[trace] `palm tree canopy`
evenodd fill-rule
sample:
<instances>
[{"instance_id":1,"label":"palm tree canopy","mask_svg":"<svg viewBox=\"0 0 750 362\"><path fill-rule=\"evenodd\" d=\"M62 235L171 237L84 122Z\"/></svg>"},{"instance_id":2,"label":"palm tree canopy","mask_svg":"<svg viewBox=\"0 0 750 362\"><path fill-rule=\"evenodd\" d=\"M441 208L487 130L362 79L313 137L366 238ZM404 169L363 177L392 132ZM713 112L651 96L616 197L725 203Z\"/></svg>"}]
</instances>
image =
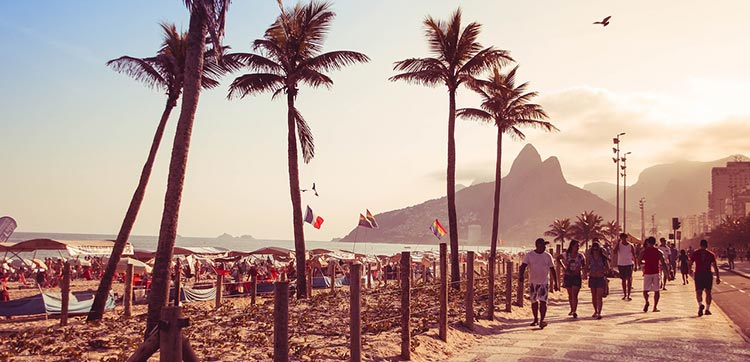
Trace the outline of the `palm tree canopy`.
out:
<instances>
[{"instance_id":1,"label":"palm tree canopy","mask_svg":"<svg viewBox=\"0 0 750 362\"><path fill-rule=\"evenodd\" d=\"M573 236L573 231L570 219L566 218L564 219L557 219L551 224L549 226L550 229L544 233L545 236L549 236L554 237L554 241L559 242L563 242L567 239L571 239Z\"/></svg>"},{"instance_id":2,"label":"palm tree canopy","mask_svg":"<svg viewBox=\"0 0 750 362\"><path fill-rule=\"evenodd\" d=\"M296 97L299 82L315 88L322 86L330 88L334 82L323 72L340 69L351 64L368 62L370 59L362 53L351 51L336 51L321 53L324 41L335 15L327 2L311 2L304 5L298 3L295 7L286 9L266 31L263 38L253 41L253 50L258 53L236 53L228 54L223 58L228 67L235 69L246 68L254 72L239 76L230 85L228 99L271 92L273 99L283 92ZM312 134L308 125L298 110L294 109L296 123L305 163L309 162L314 156L314 147Z\"/></svg>"},{"instance_id":3,"label":"palm tree canopy","mask_svg":"<svg viewBox=\"0 0 750 362\"><path fill-rule=\"evenodd\" d=\"M467 86L482 97L482 102L480 108L464 108L457 110L457 115L465 119L476 120L491 123L498 127L498 131L504 134L509 133L511 137L523 140L525 136L520 127L540 128L547 131L554 131L559 130L548 121L543 120L549 118L540 105L531 103L532 99L537 96L537 92L527 92L528 82L516 86L516 74L518 65L506 74L501 74L496 66L492 75L486 80L473 79L467 82Z\"/></svg>"},{"instance_id":4,"label":"palm tree canopy","mask_svg":"<svg viewBox=\"0 0 750 362\"><path fill-rule=\"evenodd\" d=\"M501 66L512 59L507 51L496 49L492 47L483 48L477 40L482 25L475 22L468 24L465 28L461 29L461 11L459 7L452 15L450 21L437 20L429 16L424 20L425 32L431 53L435 56L424 58L410 58L395 63L394 70L404 72L390 78L391 81L403 80L408 82L430 86L445 84L451 89L455 89L462 83L471 79L483 71L495 66Z\"/></svg>"},{"instance_id":5,"label":"palm tree canopy","mask_svg":"<svg viewBox=\"0 0 750 362\"><path fill-rule=\"evenodd\" d=\"M603 224L602 226L603 218L592 211L586 211L576 217L577 219L573 226L573 232L576 238L587 242L596 238L602 238Z\"/></svg>"},{"instance_id":6,"label":"palm tree canopy","mask_svg":"<svg viewBox=\"0 0 750 362\"><path fill-rule=\"evenodd\" d=\"M168 96L179 97L183 85L185 61L188 42L186 32L179 32L174 24L165 22L160 24L163 32L163 42L156 56L145 58L138 58L126 56L111 60L105 64L118 72L129 76L151 88L165 91ZM225 72L218 64L212 55L213 51L206 51L204 66L201 84L204 89L216 88L219 84L218 78Z\"/></svg>"}]
</instances>

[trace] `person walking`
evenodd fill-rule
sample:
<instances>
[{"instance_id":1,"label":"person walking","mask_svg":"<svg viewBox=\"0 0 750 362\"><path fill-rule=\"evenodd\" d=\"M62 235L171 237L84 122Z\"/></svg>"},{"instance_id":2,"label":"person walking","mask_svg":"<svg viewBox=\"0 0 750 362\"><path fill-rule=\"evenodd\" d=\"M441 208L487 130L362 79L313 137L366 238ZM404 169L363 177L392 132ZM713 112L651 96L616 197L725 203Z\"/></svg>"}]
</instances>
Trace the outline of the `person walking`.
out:
<instances>
[{"instance_id":1,"label":"person walking","mask_svg":"<svg viewBox=\"0 0 750 362\"><path fill-rule=\"evenodd\" d=\"M677 267L677 261L679 254L679 253L674 242L669 245L669 252L668 259L670 267L670 280L674 280L676 279Z\"/></svg>"},{"instance_id":2,"label":"person walking","mask_svg":"<svg viewBox=\"0 0 750 362\"><path fill-rule=\"evenodd\" d=\"M535 242L535 249L525 254L519 270L519 283L523 284L525 269L529 267L530 297L534 320L530 326L539 325L541 330L548 324L544 320L546 315L547 307L549 277L555 273L552 255L545 250L545 245L550 243L539 237ZM553 277L555 290L559 288L557 278Z\"/></svg>"},{"instance_id":3,"label":"person walking","mask_svg":"<svg viewBox=\"0 0 750 362\"><path fill-rule=\"evenodd\" d=\"M561 257L561 263L564 270L563 281L563 287L567 290L570 309L569 313L573 318L577 318L578 295L582 285L582 278L581 273L585 265L585 257L579 250L579 242L572 239L567 250Z\"/></svg>"},{"instance_id":4,"label":"person walking","mask_svg":"<svg viewBox=\"0 0 750 362\"><path fill-rule=\"evenodd\" d=\"M586 264L589 280L589 286L592 296L592 302L594 309L593 317L597 319L602 319L601 314L603 303L603 298L607 282L606 275L609 269L609 261L604 251L598 243L592 243L588 257L588 261Z\"/></svg>"},{"instance_id":5,"label":"person walking","mask_svg":"<svg viewBox=\"0 0 750 362\"><path fill-rule=\"evenodd\" d=\"M689 280L688 276L690 269L690 259L687 254L685 250L686 249L682 249L678 258L679 260L680 271L681 271L683 281L683 285L689 284Z\"/></svg>"},{"instance_id":6,"label":"person walking","mask_svg":"<svg viewBox=\"0 0 750 362\"><path fill-rule=\"evenodd\" d=\"M716 285L720 284L719 272L716 260L716 255L707 249L709 243L704 239L700 241L700 248L692 253L690 266L695 263L694 275L695 283L696 297L699 305L698 316L702 316L705 308L705 315L711 315L710 307L712 301L712 297L711 293L713 281L713 276L710 270L712 266L716 274ZM706 294L706 304L704 307L702 295L704 290Z\"/></svg>"},{"instance_id":7,"label":"person walking","mask_svg":"<svg viewBox=\"0 0 750 362\"><path fill-rule=\"evenodd\" d=\"M729 266L729 270L733 270L735 266L735 259L737 255L736 249L733 247L731 243L730 243L727 248L726 253L728 261Z\"/></svg>"},{"instance_id":8,"label":"person walking","mask_svg":"<svg viewBox=\"0 0 750 362\"><path fill-rule=\"evenodd\" d=\"M662 275L662 279L661 290L667 290L666 288L667 282L671 273L669 266L669 264L665 264L663 269L661 271ZM660 245L658 248L662 253L663 257L667 260L670 254L669 247L667 246L666 239L662 237L660 240Z\"/></svg>"},{"instance_id":9,"label":"person walking","mask_svg":"<svg viewBox=\"0 0 750 362\"><path fill-rule=\"evenodd\" d=\"M630 301L631 300L633 266L634 266L636 257L635 248L627 239L627 234L622 233L619 235L620 241L614 246L613 253L613 258L616 258L617 265L620 279L621 279L623 294L622 300Z\"/></svg>"},{"instance_id":10,"label":"person walking","mask_svg":"<svg viewBox=\"0 0 750 362\"><path fill-rule=\"evenodd\" d=\"M647 312L650 304L649 301L649 292L654 291L654 301L653 312L659 312L658 305L660 297L660 292L659 277L661 269L660 267L667 267L663 253L655 247L656 239L652 236L645 240L645 246L641 254L638 259L639 263L643 262L643 268L642 266L644 280L643 285L643 294L645 301L643 311Z\"/></svg>"}]
</instances>

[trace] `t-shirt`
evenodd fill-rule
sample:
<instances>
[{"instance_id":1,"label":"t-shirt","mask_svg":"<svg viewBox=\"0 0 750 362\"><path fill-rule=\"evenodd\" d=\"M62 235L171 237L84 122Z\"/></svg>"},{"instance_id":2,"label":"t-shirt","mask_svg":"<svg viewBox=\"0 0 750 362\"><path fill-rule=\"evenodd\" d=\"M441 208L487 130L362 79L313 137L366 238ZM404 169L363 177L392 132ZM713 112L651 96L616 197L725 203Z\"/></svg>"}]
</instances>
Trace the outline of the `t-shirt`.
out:
<instances>
[{"instance_id":1,"label":"t-shirt","mask_svg":"<svg viewBox=\"0 0 750 362\"><path fill-rule=\"evenodd\" d=\"M582 266L585 260L583 254L579 252L575 256L571 253L565 253L565 264L567 265L566 272L569 274L580 275L581 273Z\"/></svg>"},{"instance_id":2,"label":"t-shirt","mask_svg":"<svg viewBox=\"0 0 750 362\"><path fill-rule=\"evenodd\" d=\"M529 275L529 281L531 284L542 285L549 283L549 276L550 270L553 266L553 262L552 255L547 252L538 253L534 250L527 253L524 257L522 263L528 265Z\"/></svg>"},{"instance_id":3,"label":"t-shirt","mask_svg":"<svg viewBox=\"0 0 750 362\"><path fill-rule=\"evenodd\" d=\"M633 246L629 243L625 245L622 245L622 242L619 242L617 246L617 266L626 266L633 265Z\"/></svg>"},{"instance_id":4,"label":"t-shirt","mask_svg":"<svg viewBox=\"0 0 750 362\"><path fill-rule=\"evenodd\" d=\"M644 260L643 275L659 274L661 265L662 253L660 250L654 247L646 247L643 252L642 259Z\"/></svg>"},{"instance_id":5,"label":"t-shirt","mask_svg":"<svg viewBox=\"0 0 750 362\"><path fill-rule=\"evenodd\" d=\"M711 273L711 264L716 262L716 255L712 252L708 250L704 249L699 249L692 253L691 259L695 262L695 273L700 274Z\"/></svg>"}]
</instances>

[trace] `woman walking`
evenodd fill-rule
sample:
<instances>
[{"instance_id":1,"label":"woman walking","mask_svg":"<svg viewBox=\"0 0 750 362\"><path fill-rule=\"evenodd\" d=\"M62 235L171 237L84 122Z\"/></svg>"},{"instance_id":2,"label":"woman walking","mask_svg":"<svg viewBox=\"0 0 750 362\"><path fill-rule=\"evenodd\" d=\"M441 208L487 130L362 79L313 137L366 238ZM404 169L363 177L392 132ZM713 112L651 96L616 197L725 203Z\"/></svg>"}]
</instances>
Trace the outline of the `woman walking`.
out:
<instances>
[{"instance_id":1,"label":"woman walking","mask_svg":"<svg viewBox=\"0 0 750 362\"><path fill-rule=\"evenodd\" d=\"M594 314L591 316L597 319L601 319L601 314L603 303L603 297L607 281L605 276L609 269L609 261L603 252L598 243L593 243L590 252L586 266L588 271L589 281L589 285L592 295L592 303L594 307Z\"/></svg>"},{"instance_id":2,"label":"woman walking","mask_svg":"<svg viewBox=\"0 0 750 362\"><path fill-rule=\"evenodd\" d=\"M573 318L577 318L578 295L582 284L581 272L585 264L585 259L582 253L579 252L579 242L572 239L567 250L562 256L562 265L564 269L563 286L567 290L570 307L570 314Z\"/></svg>"},{"instance_id":3,"label":"woman walking","mask_svg":"<svg viewBox=\"0 0 750 362\"><path fill-rule=\"evenodd\" d=\"M678 258L679 259L680 269L682 276L683 281L683 285L689 284L689 280L688 276L690 267L690 262L687 254L685 250L686 249L682 249Z\"/></svg>"}]
</instances>

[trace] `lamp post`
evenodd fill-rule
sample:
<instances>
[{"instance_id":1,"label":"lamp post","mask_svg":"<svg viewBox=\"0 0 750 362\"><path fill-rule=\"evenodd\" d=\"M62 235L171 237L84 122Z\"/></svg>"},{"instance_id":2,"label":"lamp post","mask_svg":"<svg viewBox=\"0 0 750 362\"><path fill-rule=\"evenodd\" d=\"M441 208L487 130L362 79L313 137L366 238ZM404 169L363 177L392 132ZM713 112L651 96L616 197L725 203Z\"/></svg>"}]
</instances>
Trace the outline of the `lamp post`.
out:
<instances>
[{"instance_id":1,"label":"lamp post","mask_svg":"<svg viewBox=\"0 0 750 362\"><path fill-rule=\"evenodd\" d=\"M616 165L616 218L615 225L619 226L619 220L620 222L619 213L619 196L620 192L619 188L620 170L620 137L626 134L623 132L617 135L613 140L614 145L616 146L612 148L615 155L613 158L613 160Z\"/></svg>"},{"instance_id":2,"label":"lamp post","mask_svg":"<svg viewBox=\"0 0 750 362\"><path fill-rule=\"evenodd\" d=\"M641 197L639 201L639 205L641 213L641 241L642 243L645 239L645 223L644 214L645 202L646 202L644 197Z\"/></svg>"},{"instance_id":3,"label":"lamp post","mask_svg":"<svg viewBox=\"0 0 750 362\"><path fill-rule=\"evenodd\" d=\"M626 194L627 186L626 177L627 173L626 168L626 159L628 154L632 154L630 151L623 154L621 158L622 163L621 168L622 172L621 175L623 178L623 219L622 232L627 233L626 228L626 215L627 211Z\"/></svg>"}]
</instances>

